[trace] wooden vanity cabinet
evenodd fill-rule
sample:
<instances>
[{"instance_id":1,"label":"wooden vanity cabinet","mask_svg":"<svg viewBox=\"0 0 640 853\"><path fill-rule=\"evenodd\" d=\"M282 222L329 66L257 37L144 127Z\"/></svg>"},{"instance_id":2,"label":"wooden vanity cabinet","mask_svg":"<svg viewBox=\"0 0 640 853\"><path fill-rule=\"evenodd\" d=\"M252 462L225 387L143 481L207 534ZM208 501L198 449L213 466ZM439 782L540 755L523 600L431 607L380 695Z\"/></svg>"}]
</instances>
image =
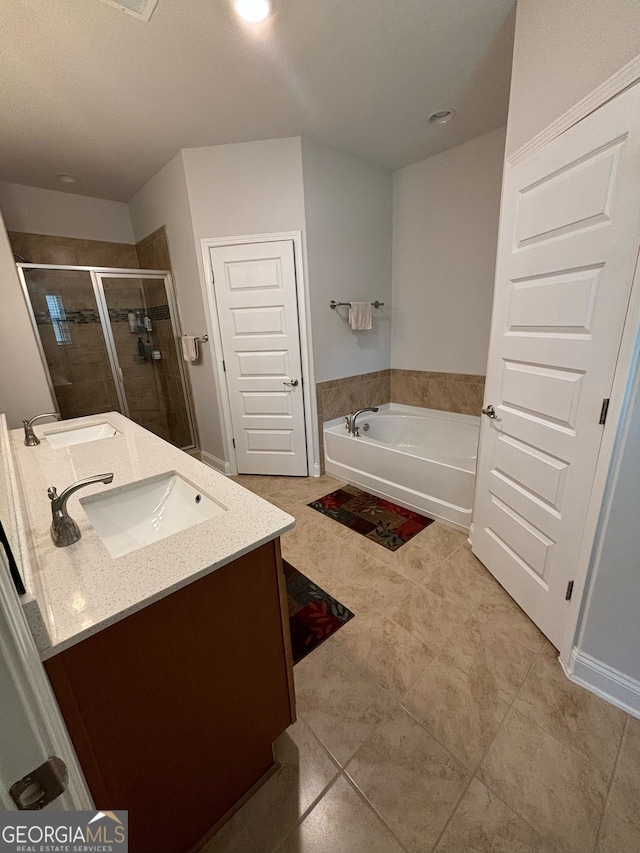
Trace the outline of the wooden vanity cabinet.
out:
<instances>
[{"instance_id":1,"label":"wooden vanity cabinet","mask_svg":"<svg viewBox=\"0 0 640 853\"><path fill-rule=\"evenodd\" d=\"M278 539L269 543L110 626L44 662L97 808L128 809L131 853L187 853L274 766L272 743L295 719L293 681L285 584Z\"/></svg>"}]
</instances>

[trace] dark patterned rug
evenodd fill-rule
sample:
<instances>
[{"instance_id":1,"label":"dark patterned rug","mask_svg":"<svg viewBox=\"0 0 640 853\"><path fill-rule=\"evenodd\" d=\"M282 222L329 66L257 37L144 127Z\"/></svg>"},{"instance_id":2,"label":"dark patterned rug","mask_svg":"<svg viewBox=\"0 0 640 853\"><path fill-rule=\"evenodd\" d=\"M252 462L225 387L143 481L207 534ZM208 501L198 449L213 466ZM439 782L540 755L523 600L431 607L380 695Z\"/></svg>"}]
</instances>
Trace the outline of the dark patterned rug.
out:
<instances>
[{"instance_id":1,"label":"dark patterned rug","mask_svg":"<svg viewBox=\"0 0 640 853\"><path fill-rule=\"evenodd\" d=\"M347 485L307 505L392 551L396 550L432 523L434 520L363 491L354 486Z\"/></svg>"},{"instance_id":2,"label":"dark patterned rug","mask_svg":"<svg viewBox=\"0 0 640 853\"><path fill-rule=\"evenodd\" d=\"M293 663L297 663L352 618L354 614L283 559L283 566L287 586L289 618L292 647Z\"/></svg>"}]
</instances>

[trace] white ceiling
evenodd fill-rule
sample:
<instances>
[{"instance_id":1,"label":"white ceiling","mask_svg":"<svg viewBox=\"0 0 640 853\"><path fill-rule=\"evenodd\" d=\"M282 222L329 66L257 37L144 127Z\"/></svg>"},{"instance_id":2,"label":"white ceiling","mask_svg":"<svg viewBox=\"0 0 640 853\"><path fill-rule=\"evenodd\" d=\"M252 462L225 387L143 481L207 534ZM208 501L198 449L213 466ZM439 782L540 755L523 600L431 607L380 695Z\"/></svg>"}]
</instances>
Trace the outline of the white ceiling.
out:
<instances>
[{"instance_id":1,"label":"white ceiling","mask_svg":"<svg viewBox=\"0 0 640 853\"><path fill-rule=\"evenodd\" d=\"M181 148L304 135L395 170L490 131L506 123L513 31L512 0L274 0L275 14L262 26L243 25L231 10L231 0L160 0L149 24L95 0L0 0L1 55L0 60L0 179L125 202ZM429 113L451 107L459 114L452 123L440 127L427 124ZM55 180L58 173L72 173L83 181L68 187Z\"/></svg>"}]
</instances>

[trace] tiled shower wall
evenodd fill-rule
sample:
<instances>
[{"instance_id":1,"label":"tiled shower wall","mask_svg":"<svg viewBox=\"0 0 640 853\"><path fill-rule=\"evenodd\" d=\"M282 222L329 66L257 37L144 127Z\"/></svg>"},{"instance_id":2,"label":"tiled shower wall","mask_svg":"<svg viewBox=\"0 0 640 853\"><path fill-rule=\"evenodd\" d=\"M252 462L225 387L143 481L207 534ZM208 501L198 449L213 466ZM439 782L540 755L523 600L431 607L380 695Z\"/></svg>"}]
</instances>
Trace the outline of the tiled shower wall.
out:
<instances>
[{"instance_id":1,"label":"tiled shower wall","mask_svg":"<svg viewBox=\"0 0 640 853\"><path fill-rule=\"evenodd\" d=\"M29 263L130 268L138 268L139 264L135 245L43 235L9 231L8 235L13 251Z\"/></svg>"},{"instance_id":2,"label":"tiled shower wall","mask_svg":"<svg viewBox=\"0 0 640 853\"><path fill-rule=\"evenodd\" d=\"M178 362L178 356L163 283L130 278L122 281L106 279L105 286L113 334L125 380L131 418L146 428L179 446L189 446L192 442ZM57 346L50 318L44 302L36 307L38 325L50 368L62 417L74 417L119 409L92 290L87 284L87 273L69 271L66 275L64 303L71 339L65 346ZM27 261L34 263L171 270L165 229L161 228L136 245L123 244L13 232L9 233L13 251ZM136 359L138 335L130 333L127 314L137 308L144 309L154 322L150 340L162 355L161 360L145 361ZM77 287L71 287L68 278L78 277Z\"/></svg>"},{"instance_id":3,"label":"tiled shower wall","mask_svg":"<svg viewBox=\"0 0 640 853\"><path fill-rule=\"evenodd\" d=\"M155 342L163 354L163 359L153 362L160 390L166 409L167 425L173 442L179 446L188 446L191 442L189 424L178 360L182 355L178 350L168 312L164 318L158 320L152 315ZM165 228L161 227L136 244L137 257L141 268L145 269L172 270ZM163 287L158 283L152 281L145 284L145 293L148 307L151 311L166 300ZM193 400L187 371L187 392ZM195 444L199 446L197 436L194 436ZM191 410L195 411L192 403Z\"/></svg>"},{"instance_id":4,"label":"tiled shower wall","mask_svg":"<svg viewBox=\"0 0 640 853\"><path fill-rule=\"evenodd\" d=\"M46 295L51 289L47 283L46 271L36 271L30 275L30 290L31 300L42 343L46 356L60 411L63 418L83 416L118 409L118 400L92 289L88 284L86 271L67 271L57 274L59 288L63 290L65 303L68 312L65 329L68 339L64 346L59 346L56 340L54 327L46 302Z\"/></svg>"}]
</instances>

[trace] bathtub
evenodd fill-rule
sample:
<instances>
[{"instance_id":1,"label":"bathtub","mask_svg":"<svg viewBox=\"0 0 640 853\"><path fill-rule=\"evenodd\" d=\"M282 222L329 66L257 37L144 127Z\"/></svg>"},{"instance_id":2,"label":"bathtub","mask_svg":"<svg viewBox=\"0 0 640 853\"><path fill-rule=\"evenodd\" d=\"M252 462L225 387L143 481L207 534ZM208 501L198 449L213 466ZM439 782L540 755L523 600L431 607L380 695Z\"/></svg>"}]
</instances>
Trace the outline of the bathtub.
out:
<instances>
[{"instance_id":1,"label":"bathtub","mask_svg":"<svg viewBox=\"0 0 640 853\"><path fill-rule=\"evenodd\" d=\"M346 432L344 419L337 419L324 424L324 441L326 472L379 496L464 530L469 530L472 509L480 417L458 414L395 404L382 405L378 413L364 413L357 418L361 434L356 438Z\"/></svg>"}]
</instances>

